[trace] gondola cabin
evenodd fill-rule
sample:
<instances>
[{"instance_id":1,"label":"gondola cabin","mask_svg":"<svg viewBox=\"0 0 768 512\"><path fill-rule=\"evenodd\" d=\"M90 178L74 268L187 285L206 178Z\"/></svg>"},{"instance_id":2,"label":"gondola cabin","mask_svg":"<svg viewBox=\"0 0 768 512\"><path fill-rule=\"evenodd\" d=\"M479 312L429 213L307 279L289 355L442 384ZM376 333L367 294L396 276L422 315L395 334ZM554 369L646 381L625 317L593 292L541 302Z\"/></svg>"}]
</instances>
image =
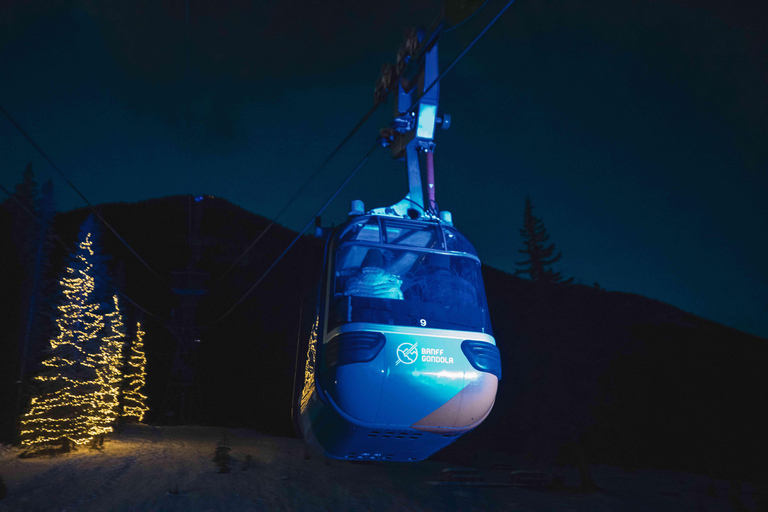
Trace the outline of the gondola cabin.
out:
<instances>
[{"instance_id":1,"label":"gondola cabin","mask_svg":"<svg viewBox=\"0 0 768 512\"><path fill-rule=\"evenodd\" d=\"M393 158L405 161L410 189L404 199L392 206L365 212L360 201L354 201L349 220L328 234L323 271L314 306L304 307L306 335L300 334L294 388L294 421L306 441L334 459L412 461L424 459L480 424L492 410L501 373L500 356L493 337L481 274L481 263L473 246L452 225L450 214L436 208L433 156L435 126L449 127L449 115L438 114L439 82L437 42L442 24L429 35L424 31L411 32L400 52L395 70L385 67L376 95L380 103L390 89L394 97L395 118L390 127L380 131L380 143L390 148ZM419 155L423 153L426 161L426 198L423 189Z\"/></svg>"},{"instance_id":2,"label":"gondola cabin","mask_svg":"<svg viewBox=\"0 0 768 512\"><path fill-rule=\"evenodd\" d=\"M422 460L482 423L492 409L501 372L500 358L491 329L478 256L472 245L445 218L425 217L415 219L369 213L357 215L331 233L326 243L325 262L315 307L304 307L309 314L307 343L300 347L303 365L297 363L297 383L294 400L294 418L306 441L334 459L410 461Z\"/></svg>"}]
</instances>

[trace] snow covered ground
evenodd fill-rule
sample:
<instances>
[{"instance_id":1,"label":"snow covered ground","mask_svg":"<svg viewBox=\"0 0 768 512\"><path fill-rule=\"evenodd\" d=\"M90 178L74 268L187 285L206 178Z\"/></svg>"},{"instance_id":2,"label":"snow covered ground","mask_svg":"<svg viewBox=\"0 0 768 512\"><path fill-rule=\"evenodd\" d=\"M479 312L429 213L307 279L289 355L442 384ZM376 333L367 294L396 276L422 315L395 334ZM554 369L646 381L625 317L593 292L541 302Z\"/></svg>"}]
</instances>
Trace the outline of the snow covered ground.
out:
<instances>
[{"instance_id":1,"label":"snow covered ground","mask_svg":"<svg viewBox=\"0 0 768 512\"><path fill-rule=\"evenodd\" d=\"M591 468L600 491L594 494L524 489L510 486L439 485L446 463L429 461L412 464L390 463L354 463L330 460L316 454L307 457L303 441L263 435L251 430L208 427L157 427L131 424L120 433L107 440L102 451L83 449L73 453L54 457L19 459L20 449L0 445L0 473L8 488L8 496L0 502L0 511L366 511L484 511L497 510L526 512L675 511L709 512L755 510L752 486L743 484L740 493L734 493L726 481L714 481L714 491L706 489L713 481L702 476L662 471L639 471L628 473L616 468L598 466ZM231 446L231 473L220 473L212 460L218 441L226 434ZM485 482L507 482L507 472L480 469ZM575 468L558 468L566 486L577 486L578 478Z\"/></svg>"}]
</instances>

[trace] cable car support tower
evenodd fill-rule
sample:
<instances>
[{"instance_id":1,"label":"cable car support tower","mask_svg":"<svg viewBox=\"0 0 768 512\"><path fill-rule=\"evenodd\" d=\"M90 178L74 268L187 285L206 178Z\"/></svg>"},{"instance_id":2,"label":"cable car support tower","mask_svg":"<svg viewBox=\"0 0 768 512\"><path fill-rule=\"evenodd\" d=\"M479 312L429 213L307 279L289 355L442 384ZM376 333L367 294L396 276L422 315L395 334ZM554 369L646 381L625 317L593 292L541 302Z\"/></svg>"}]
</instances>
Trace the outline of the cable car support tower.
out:
<instances>
[{"instance_id":1,"label":"cable car support tower","mask_svg":"<svg viewBox=\"0 0 768 512\"><path fill-rule=\"evenodd\" d=\"M173 290L179 298L178 306L173 311L173 316L167 326L177 343L172 365L161 408L164 420L172 424L182 424L203 420L199 381L196 377L198 364L197 352L200 342L201 327L196 324L195 317L199 301L208 291L206 285L210 274L194 270L202 252L202 242L199 235L203 206L198 203L204 200L204 196L190 196L188 206L188 242L191 250L190 261L185 270L172 272L174 281Z\"/></svg>"}]
</instances>

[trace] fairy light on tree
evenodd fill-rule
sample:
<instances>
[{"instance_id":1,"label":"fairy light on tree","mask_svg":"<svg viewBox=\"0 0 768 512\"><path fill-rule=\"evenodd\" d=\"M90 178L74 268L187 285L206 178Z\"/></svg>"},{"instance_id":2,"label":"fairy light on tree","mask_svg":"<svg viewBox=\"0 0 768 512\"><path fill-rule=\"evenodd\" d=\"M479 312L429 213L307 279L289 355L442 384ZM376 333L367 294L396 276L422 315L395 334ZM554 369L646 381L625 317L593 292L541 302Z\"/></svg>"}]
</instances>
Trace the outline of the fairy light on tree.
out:
<instances>
[{"instance_id":1,"label":"fairy light on tree","mask_svg":"<svg viewBox=\"0 0 768 512\"><path fill-rule=\"evenodd\" d=\"M106 323L97 300L95 274L106 274L106 259L100 251L98 227L91 215L81 226L78 245L60 282L62 296L56 321L59 334L50 341L42 372L34 378L39 390L31 400L29 411L21 417L20 439L23 445L31 447L60 446L64 449L89 443L97 436L111 431L112 427L104 422L102 408L104 404L104 378L100 353L102 330Z\"/></svg>"},{"instance_id":2,"label":"fairy light on tree","mask_svg":"<svg viewBox=\"0 0 768 512\"><path fill-rule=\"evenodd\" d=\"M98 426L100 430L111 431L111 427L116 421L119 416L119 401L121 386L123 381L122 366L122 356L125 334L125 328L122 317L117 296L113 296L110 312L105 315L105 332L101 339L98 352L91 359L96 367L97 379L102 391L97 396L98 404L97 408ZM103 440L103 433L98 439Z\"/></svg>"},{"instance_id":3,"label":"fairy light on tree","mask_svg":"<svg viewBox=\"0 0 768 512\"><path fill-rule=\"evenodd\" d=\"M148 397L141 393L146 383L146 364L147 362L143 346L143 338L145 333L141 328L141 324L137 322L136 336L130 348L130 355L128 359L125 377L125 387L123 395L123 417L134 419L139 422L143 419L144 415L149 409L146 404Z\"/></svg>"}]
</instances>

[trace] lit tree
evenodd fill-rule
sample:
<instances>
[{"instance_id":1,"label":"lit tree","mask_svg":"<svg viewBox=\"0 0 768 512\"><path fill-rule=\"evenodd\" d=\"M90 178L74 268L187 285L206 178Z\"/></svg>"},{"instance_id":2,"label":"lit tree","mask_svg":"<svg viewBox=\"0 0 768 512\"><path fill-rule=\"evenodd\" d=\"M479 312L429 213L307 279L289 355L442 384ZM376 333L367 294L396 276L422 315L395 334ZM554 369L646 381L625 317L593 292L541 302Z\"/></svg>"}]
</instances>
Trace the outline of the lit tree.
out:
<instances>
[{"instance_id":1,"label":"lit tree","mask_svg":"<svg viewBox=\"0 0 768 512\"><path fill-rule=\"evenodd\" d=\"M96 275L104 275L106 268L106 259L101 253L99 245L99 234L93 217L89 217L81 226L78 245L70 260L60 284L62 292L56 323L59 333L57 337L50 340L49 348L43 363L43 372L35 378L39 385L39 392L32 398L29 412L22 416L20 437L23 445L33 447L44 445L58 445L65 449L91 442L94 437L112 430L111 426L105 425L100 412L104 399L103 377L98 373L101 369L100 336L106 321L100 311L101 304L95 299Z\"/></svg>"},{"instance_id":2,"label":"lit tree","mask_svg":"<svg viewBox=\"0 0 768 512\"><path fill-rule=\"evenodd\" d=\"M549 267L561 258L562 254L560 251L556 256L552 257L556 245L552 244L545 247L545 243L549 238L542 220L532 214L533 207L530 197L527 195L524 213L524 226L519 232L524 239L525 249L517 251L528 256L528 260L516 263L515 265L528 267L516 270L515 275L522 274L528 274L531 280L543 282L561 282L568 283L572 282L573 278L563 281L561 272L554 272Z\"/></svg>"},{"instance_id":3,"label":"lit tree","mask_svg":"<svg viewBox=\"0 0 768 512\"><path fill-rule=\"evenodd\" d=\"M125 329L116 294L112 299L111 310L105 314L105 331L100 342L98 352L90 358L96 368L97 380L101 389L97 397L97 426L105 432L111 431L111 427L116 421L119 415L119 400L121 388L123 382L122 367L122 356L125 334ZM103 434L98 440L103 440Z\"/></svg>"},{"instance_id":4,"label":"lit tree","mask_svg":"<svg viewBox=\"0 0 768 512\"><path fill-rule=\"evenodd\" d=\"M123 395L123 410L122 415L126 418L132 418L136 421L142 421L144 415L149 409L146 404L148 397L141 393L146 383L146 359L143 346L143 337L145 332L141 330L141 324L137 322L136 336L130 347L130 354L128 358L125 379L125 389Z\"/></svg>"}]
</instances>

